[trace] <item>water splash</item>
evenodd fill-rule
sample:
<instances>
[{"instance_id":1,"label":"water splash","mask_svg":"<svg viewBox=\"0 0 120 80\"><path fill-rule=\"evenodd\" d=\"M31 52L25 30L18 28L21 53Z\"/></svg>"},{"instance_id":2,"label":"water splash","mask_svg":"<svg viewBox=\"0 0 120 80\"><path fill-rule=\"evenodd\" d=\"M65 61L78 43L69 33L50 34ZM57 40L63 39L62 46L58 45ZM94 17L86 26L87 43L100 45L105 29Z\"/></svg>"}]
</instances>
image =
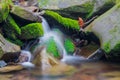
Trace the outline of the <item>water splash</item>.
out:
<instances>
[{"instance_id":1,"label":"water splash","mask_svg":"<svg viewBox=\"0 0 120 80\"><path fill-rule=\"evenodd\" d=\"M21 65L25 68L31 68L35 66L35 65L30 62L32 58L32 53L31 55L30 51L22 50L21 52L18 60L20 65Z\"/></svg>"}]
</instances>

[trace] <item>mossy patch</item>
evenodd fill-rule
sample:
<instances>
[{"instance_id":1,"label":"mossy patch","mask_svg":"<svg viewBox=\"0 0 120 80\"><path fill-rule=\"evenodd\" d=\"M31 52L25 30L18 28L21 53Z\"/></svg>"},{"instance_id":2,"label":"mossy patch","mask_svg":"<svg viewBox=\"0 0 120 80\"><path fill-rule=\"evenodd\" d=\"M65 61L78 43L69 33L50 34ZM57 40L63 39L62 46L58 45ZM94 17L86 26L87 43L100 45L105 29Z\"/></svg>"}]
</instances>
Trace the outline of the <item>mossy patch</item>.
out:
<instances>
[{"instance_id":1,"label":"mossy patch","mask_svg":"<svg viewBox=\"0 0 120 80\"><path fill-rule=\"evenodd\" d=\"M106 42L105 44L104 42L103 48L107 54L109 54L111 50L110 46L110 42Z\"/></svg>"},{"instance_id":2,"label":"mossy patch","mask_svg":"<svg viewBox=\"0 0 120 80\"><path fill-rule=\"evenodd\" d=\"M9 13L9 5L7 3L3 2L1 2L0 5L0 23L6 19Z\"/></svg>"},{"instance_id":3,"label":"mossy patch","mask_svg":"<svg viewBox=\"0 0 120 80\"><path fill-rule=\"evenodd\" d=\"M75 50L75 46L72 41L71 39L66 39L64 45L66 50L68 54L73 54L74 50Z\"/></svg>"},{"instance_id":4,"label":"mossy patch","mask_svg":"<svg viewBox=\"0 0 120 80\"><path fill-rule=\"evenodd\" d=\"M69 29L69 28L77 30L81 29L80 28L78 24L78 22L79 21L68 18L63 17L57 13L52 11L47 10L45 13L47 15L51 17L57 21L64 26L64 27Z\"/></svg>"},{"instance_id":5,"label":"mossy patch","mask_svg":"<svg viewBox=\"0 0 120 80\"><path fill-rule=\"evenodd\" d=\"M21 39L26 39L24 40L36 38L42 36L43 36L44 33L43 28L41 23L32 23L30 24L29 24L25 26L21 27L21 31L22 31L21 35Z\"/></svg>"},{"instance_id":6,"label":"mossy patch","mask_svg":"<svg viewBox=\"0 0 120 80\"><path fill-rule=\"evenodd\" d=\"M0 59L4 53L4 52L1 47L0 45Z\"/></svg>"},{"instance_id":7,"label":"mossy patch","mask_svg":"<svg viewBox=\"0 0 120 80\"><path fill-rule=\"evenodd\" d=\"M21 30L12 17L9 15L6 20L7 21L5 21L7 25L9 28L7 29L11 29L13 33L14 32L16 35L20 35L21 34Z\"/></svg>"},{"instance_id":8,"label":"mossy patch","mask_svg":"<svg viewBox=\"0 0 120 80\"><path fill-rule=\"evenodd\" d=\"M12 39L7 38L5 39L11 42L20 46L24 46L22 45L24 44L21 40L17 39L12 40Z\"/></svg>"},{"instance_id":9,"label":"mossy patch","mask_svg":"<svg viewBox=\"0 0 120 80\"><path fill-rule=\"evenodd\" d=\"M53 37L49 38L46 42L47 52L53 55L54 57L59 58L60 56L59 51L58 53L58 49Z\"/></svg>"}]
</instances>

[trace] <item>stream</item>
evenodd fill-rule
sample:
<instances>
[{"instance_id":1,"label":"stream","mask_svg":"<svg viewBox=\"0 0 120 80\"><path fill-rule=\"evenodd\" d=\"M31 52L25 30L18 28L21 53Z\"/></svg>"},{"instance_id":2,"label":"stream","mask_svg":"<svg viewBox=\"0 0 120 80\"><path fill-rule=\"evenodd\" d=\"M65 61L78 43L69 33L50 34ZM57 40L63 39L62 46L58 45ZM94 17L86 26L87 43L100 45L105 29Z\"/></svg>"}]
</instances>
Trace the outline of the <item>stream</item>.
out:
<instances>
[{"instance_id":1,"label":"stream","mask_svg":"<svg viewBox=\"0 0 120 80\"><path fill-rule=\"evenodd\" d=\"M45 33L43 37L40 37L40 41L39 42L40 44L44 44L50 37L53 37L57 45L57 47L63 57L62 58L59 64L48 68L45 68L45 67L49 65L45 63L42 64L42 68L36 67L32 68L28 68L24 70L20 71L12 72L4 74L5 75L1 74L0 77L4 78L2 79L5 80L9 80L7 79L14 80L120 80L120 64L106 62L104 61L96 61L98 60L91 61L88 59L84 57L75 55L68 55L63 45L63 42L64 38L63 34L60 34L53 30L50 30L49 26L46 20L42 17L43 23L42 21L43 28L44 26L44 31ZM95 58L90 56L89 56L88 58ZM70 65L68 65L64 64L66 63ZM46 51L43 52L46 53ZM28 56L31 57L31 56L32 55ZM28 63L30 61L29 59ZM43 68L44 67L44 70Z\"/></svg>"}]
</instances>

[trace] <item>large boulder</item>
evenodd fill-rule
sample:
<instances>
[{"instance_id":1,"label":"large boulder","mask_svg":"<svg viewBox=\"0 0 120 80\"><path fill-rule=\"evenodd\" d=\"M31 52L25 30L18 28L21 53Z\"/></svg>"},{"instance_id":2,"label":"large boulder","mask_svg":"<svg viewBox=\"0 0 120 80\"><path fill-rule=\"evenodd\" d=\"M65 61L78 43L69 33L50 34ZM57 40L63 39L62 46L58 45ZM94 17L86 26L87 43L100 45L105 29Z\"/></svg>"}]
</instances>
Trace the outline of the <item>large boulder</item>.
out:
<instances>
[{"instance_id":1,"label":"large boulder","mask_svg":"<svg viewBox=\"0 0 120 80\"><path fill-rule=\"evenodd\" d=\"M119 16L120 10L120 3L118 4L108 11L93 22L86 28L86 31L90 31L94 33L100 40L101 47L106 53L107 57L108 57L115 60L119 60L120 54L120 34L119 36L120 32L120 22L119 18L120 20L120 14Z\"/></svg>"},{"instance_id":2,"label":"large boulder","mask_svg":"<svg viewBox=\"0 0 120 80\"><path fill-rule=\"evenodd\" d=\"M35 14L30 10L26 10L28 9L20 6L14 5L13 4L11 11L10 12L16 16L22 19L30 21L35 21L42 22L41 17L40 19L39 15Z\"/></svg>"},{"instance_id":3,"label":"large boulder","mask_svg":"<svg viewBox=\"0 0 120 80\"><path fill-rule=\"evenodd\" d=\"M0 56L1 54L0 58L1 57L3 53L11 52L15 52L20 51L20 47L8 41L0 34Z\"/></svg>"},{"instance_id":4,"label":"large boulder","mask_svg":"<svg viewBox=\"0 0 120 80\"><path fill-rule=\"evenodd\" d=\"M46 0L42 1L44 0L38 0L40 1L39 4L40 8L47 9L55 11L59 13L63 16L72 18L77 19L79 16L84 18L85 19L90 17L94 14L95 16L98 12L99 15L104 12L111 8L115 4L115 0L75 0L71 1L67 0L53 0L55 1L50 0Z\"/></svg>"}]
</instances>

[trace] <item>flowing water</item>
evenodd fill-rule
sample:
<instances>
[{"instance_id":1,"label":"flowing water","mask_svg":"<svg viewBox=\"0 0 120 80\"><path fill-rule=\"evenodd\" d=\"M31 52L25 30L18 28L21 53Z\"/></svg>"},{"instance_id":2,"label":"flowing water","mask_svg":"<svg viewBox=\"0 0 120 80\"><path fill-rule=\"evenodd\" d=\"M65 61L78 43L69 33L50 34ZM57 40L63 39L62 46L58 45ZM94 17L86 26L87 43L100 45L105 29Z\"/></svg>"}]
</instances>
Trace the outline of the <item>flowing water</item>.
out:
<instances>
[{"instance_id":1,"label":"flowing water","mask_svg":"<svg viewBox=\"0 0 120 80\"><path fill-rule=\"evenodd\" d=\"M51 30L49 25L46 20L42 17L42 24L44 31L44 35L45 36L41 37L41 41L39 42L44 42L48 40L49 38L53 37L56 43L57 47L61 54L62 55L67 55L67 53L64 47L63 42L63 34L60 33L54 30Z\"/></svg>"},{"instance_id":2,"label":"flowing water","mask_svg":"<svg viewBox=\"0 0 120 80\"><path fill-rule=\"evenodd\" d=\"M53 37L57 45L57 47L59 51L63 57L61 60L63 62L68 63L66 64L71 64L75 63L75 65L77 61L78 62L85 60L85 58L81 56L72 55L68 55L65 49L63 44L64 42L64 35L63 34L53 30L51 30L49 25L46 20L42 17L42 25L44 30L44 34L45 33L43 37L42 37L40 42L43 43L46 41L51 37Z\"/></svg>"}]
</instances>

